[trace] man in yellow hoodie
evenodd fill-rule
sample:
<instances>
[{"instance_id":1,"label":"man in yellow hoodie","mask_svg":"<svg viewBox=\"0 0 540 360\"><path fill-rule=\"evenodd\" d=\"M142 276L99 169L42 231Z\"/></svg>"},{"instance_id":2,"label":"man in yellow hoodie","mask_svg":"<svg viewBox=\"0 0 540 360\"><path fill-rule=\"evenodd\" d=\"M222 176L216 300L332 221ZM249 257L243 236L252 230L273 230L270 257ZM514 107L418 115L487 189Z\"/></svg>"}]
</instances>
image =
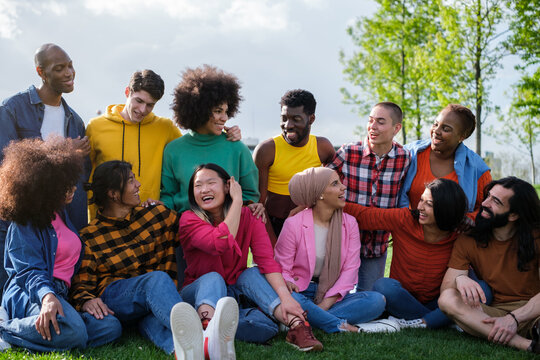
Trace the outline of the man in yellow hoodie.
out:
<instances>
[{"instance_id":1,"label":"man in yellow hoodie","mask_svg":"<svg viewBox=\"0 0 540 360\"><path fill-rule=\"evenodd\" d=\"M136 177L141 184L139 195L142 202L159 200L163 150L168 143L182 135L179 129L170 119L156 116L152 111L156 103L160 100L164 93L164 83L161 77L151 70L136 71L125 90L126 104L109 105L105 114L90 120L86 132L91 145L90 155L92 166L92 176L96 167L107 161L114 160L123 160L131 163ZM240 132L237 126L228 131L228 139L235 141L240 140ZM94 218L97 210L90 206L90 217Z\"/></svg>"}]
</instances>

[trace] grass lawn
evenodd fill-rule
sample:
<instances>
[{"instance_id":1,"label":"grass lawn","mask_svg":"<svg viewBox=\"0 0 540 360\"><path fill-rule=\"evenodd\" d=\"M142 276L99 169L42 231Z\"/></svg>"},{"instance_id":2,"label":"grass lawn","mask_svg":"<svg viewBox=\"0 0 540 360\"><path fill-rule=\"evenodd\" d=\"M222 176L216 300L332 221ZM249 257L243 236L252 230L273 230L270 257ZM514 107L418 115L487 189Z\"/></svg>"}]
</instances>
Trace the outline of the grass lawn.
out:
<instances>
[{"instance_id":1,"label":"grass lawn","mask_svg":"<svg viewBox=\"0 0 540 360\"><path fill-rule=\"evenodd\" d=\"M285 342L285 333L281 333L267 346L236 342L237 359L378 359L487 359L491 360L524 359L531 359L536 358L532 354L495 345L489 343L452 330L443 330L433 331L422 329L407 329L395 334L326 334L315 329L315 335L324 345L324 351L320 353L309 353L305 354L295 350ZM174 359L174 356L166 355L151 343L143 338L133 329L128 329L117 343L98 348L81 351L76 350L68 352L47 354L32 354L24 350L18 349L0 353L0 359L14 359L19 360L34 359L61 360L112 359L126 360L141 359L147 360L154 359ZM389 247L386 275L387 277L392 251Z\"/></svg>"}]
</instances>

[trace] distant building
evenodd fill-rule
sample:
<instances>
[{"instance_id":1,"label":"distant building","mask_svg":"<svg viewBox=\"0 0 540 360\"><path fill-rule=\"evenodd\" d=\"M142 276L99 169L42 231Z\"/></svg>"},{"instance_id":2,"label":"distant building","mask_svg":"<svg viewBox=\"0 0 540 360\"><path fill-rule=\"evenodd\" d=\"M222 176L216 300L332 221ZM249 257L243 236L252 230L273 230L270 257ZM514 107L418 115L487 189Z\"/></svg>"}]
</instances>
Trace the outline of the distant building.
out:
<instances>
[{"instance_id":1,"label":"distant building","mask_svg":"<svg viewBox=\"0 0 540 360\"><path fill-rule=\"evenodd\" d=\"M248 137L244 139L242 139L242 140L245 145L253 152L253 151L258 144L259 142L260 141L256 138Z\"/></svg>"}]
</instances>

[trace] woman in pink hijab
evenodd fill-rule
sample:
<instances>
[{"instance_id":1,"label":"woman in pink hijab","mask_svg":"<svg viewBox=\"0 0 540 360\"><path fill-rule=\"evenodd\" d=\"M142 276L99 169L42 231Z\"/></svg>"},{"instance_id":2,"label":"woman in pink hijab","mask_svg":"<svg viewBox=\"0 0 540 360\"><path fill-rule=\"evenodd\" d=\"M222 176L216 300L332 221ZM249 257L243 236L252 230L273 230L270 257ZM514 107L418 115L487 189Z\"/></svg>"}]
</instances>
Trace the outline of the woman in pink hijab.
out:
<instances>
[{"instance_id":1,"label":"woman in pink hijab","mask_svg":"<svg viewBox=\"0 0 540 360\"><path fill-rule=\"evenodd\" d=\"M345 186L341 183L336 171L322 167L307 169L293 176L289 184L290 197L296 205L307 208L286 220L275 247L275 258L282 268L282 273L287 285L293 296L307 312L308 322L328 333L341 332L357 332L394 331L400 328L386 324L361 324L379 317L384 310L385 304L384 296L377 292L369 291L349 293L356 285L360 263L360 242L357 222L352 216L343 213L345 202Z\"/></svg>"}]
</instances>

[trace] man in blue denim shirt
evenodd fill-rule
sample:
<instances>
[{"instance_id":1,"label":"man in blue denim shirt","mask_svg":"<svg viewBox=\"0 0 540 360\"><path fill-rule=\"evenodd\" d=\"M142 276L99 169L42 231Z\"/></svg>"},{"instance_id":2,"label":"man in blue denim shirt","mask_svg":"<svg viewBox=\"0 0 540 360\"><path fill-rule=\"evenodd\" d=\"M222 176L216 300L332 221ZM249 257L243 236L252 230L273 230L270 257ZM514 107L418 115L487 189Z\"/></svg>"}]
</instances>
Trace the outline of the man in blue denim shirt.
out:
<instances>
[{"instance_id":1,"label":"man in blue denim shirt","mask_svg":"<svg viewBox=\"0 0 540 360\"><path fill-rule=\"evenodd\" d=\"M43 44L35 53L35 62L36 70L42 81L39 88L32 86L27 90L19 93L3 101L0 107L0 163L3 159L3 149L10 141L28 138L45 137L49 134L54 133L75 139L76 146L87 155L90 149L88 140L85 136L85 128L82 119L70 108L62 97L63 93L73 92L75 72L70 58L66 52L58 46L53 44ZM77 187L73 202L67 207L67 212L72 222L78 230L87 224L87 205L86 194L82 186L82 182L87 181L89 170L89 159L85 164L85 173ZM7 278L3 265L3 258L6 233L10 223L0 220L0 290L0 295Z\"/></svg>"}]
</instances>

